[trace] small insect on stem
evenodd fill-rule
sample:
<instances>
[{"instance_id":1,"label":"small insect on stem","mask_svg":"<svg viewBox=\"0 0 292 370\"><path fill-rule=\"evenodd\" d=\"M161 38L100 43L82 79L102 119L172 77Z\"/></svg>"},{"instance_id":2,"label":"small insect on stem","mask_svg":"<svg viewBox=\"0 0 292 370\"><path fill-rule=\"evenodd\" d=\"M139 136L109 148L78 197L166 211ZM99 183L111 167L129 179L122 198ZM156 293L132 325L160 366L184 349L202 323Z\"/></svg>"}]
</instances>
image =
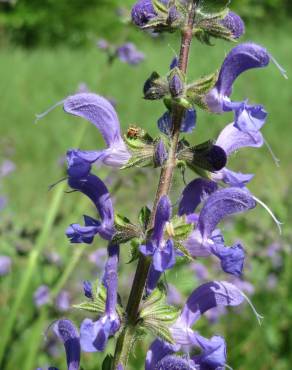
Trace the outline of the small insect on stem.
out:
<instances>
[{"instance_id":1,"label":"small insect on stem","mask_svg":"<svg viewBox=\"0 0 292 370\"><path fill-rule=\"evenodd\" d=\"M130 138L137 138L139 134L141 129L138 127L134 125L130 125L132 126L129 126L127 133L127 137Z\"/></svg>"}]
</instances>

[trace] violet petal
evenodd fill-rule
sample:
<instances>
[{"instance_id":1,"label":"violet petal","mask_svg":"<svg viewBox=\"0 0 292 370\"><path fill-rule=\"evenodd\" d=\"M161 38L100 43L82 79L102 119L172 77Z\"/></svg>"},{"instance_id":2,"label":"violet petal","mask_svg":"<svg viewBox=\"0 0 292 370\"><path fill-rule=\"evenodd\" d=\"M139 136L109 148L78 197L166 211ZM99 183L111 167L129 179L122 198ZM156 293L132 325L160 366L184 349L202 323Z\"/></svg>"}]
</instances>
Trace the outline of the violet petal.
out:
<instances>
[{"instance_id":1,"label":"violet petal","mask_svg":"<svg viewBox=\"0 0 292 370\"><path fill-rule=\"evenodd\" d=\"M63 320L59 320L54 324L53 329L55 333L58 337L64 344L66 354L68 370L79 370L80 356L81 351L80 348L79 335L77 330L71 321L66 319L61 319Z\"/></svg>"},{"instance_id":2,"label":"violet petal","mask_svg":"<svg viewBox=\"0 0 292 370\"><path fill-rule=\"evenodd\" d=\"M216 191L218 187L216 183L207 179L197 178L189 183L185 188L182 193L181 199L179 205L179 210L178 212L179 216L192 214L196 209L199 204L203 201L211 194Z\"/></svg>"}]
</instances>

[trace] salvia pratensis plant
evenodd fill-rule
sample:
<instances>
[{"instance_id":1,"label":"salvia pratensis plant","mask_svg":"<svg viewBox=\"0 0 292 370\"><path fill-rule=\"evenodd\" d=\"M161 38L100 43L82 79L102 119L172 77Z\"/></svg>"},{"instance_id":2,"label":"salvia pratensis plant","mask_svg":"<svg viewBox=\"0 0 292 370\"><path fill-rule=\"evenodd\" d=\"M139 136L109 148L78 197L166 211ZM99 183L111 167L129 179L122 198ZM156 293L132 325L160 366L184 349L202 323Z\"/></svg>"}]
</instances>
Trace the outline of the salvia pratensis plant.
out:
<instances>
[{"instance_id":1,"label":"salvia pratensis plant","mask_svg":"<svg viewBox=\"0 0 292 370\"><path fill-rule=\"evenodd\" d=\"M252 42L239 43L227 55L220 69L195 81L188 81L187 70L191 44L194 38L207 45L213 45L215 37L235 43L243 35L245 28L242 18L228 9L229 0L137 0L132 9L132 22L141 29L157 33L177 31L181 33L181 45L178 57L171 61L169 69L164 76L155 71L147 79L143 88L144 98L150 100L162 100L166 111L158 120L158 135L153 138L143 128L131 126L126 133L122 134L118 115L107 99L92 93L78 93L63 100L62 104L65 112L89 121L101 132L105 143L105 149L86 151L74 148L67 151L68 184L72 190L86 195L96 208L98 217L85 216L81 225L73 220L65 232L71 243L91 244L97 236L107 244L107 256L102 281L84 281L84 301L74 307L86 312L79 330L67 319L58 320L53 327L55 334L64 343L69 370L79 369L81 352L106 351L109 338L115 338L115 353L105 356L102 369L126 369L137 340L149 332L154 338L145 357L145 370L190 369L212 370L228 368L225 339L217 334L209 339L194 330L194 325L204 313L213 308L240 305L244 300L249 303L259 322L261 318L247 296L235 285L226 281L209 281L194 289L181 310L167 303L165 287L161 278L165 271L173 268L179 259L195 264L198 258L217 257L225 273L240 277L243 271L246 251L241 244L227 246L218 225L227 217L252 210L260 201L246 187L254 175L231 171L227 163L230 155L243 147L262 147L265 141L260 130L266 121L267 112L262 105L250 103L247 99L232 101L233 84L239 75L250 69L267 67L272 61L285 73L265 48ZM137 223L116 213L110 193L102 179L91 172L95 163L123 170L134 167L160 168L161 172L152 209L141 207ZM215 114L234 113L233 122L227 125L217 137L193 146L187 140L187 136L194 134L197 123L197 108ZM119 248L131 248L133 262L138 261L127 304L119 298L118 290ZM169 194L175 170L190 171L195 178L181 191L180 199L170 199ZM99 46L108 49L107 43Z\"/></svg>"}]
</instances>

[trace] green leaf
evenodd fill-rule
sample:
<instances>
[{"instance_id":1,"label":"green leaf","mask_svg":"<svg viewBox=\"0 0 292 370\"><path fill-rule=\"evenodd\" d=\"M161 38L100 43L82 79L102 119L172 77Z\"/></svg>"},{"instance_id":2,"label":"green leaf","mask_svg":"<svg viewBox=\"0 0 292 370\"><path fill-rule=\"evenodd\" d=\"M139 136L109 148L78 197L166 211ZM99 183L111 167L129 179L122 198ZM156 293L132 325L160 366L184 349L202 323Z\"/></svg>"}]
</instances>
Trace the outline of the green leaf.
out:
<instances>
[{"instance_id":1,"label":"green leaf","mask_svg":"<svg viewBox=\"0 0 292 370\"><path fill-rule=\"evenodd\" d=\"M104 304L106 300L106 290L104 286L99 280L100 279L96 279L92 286L93 298L94 302L97 303L102 302L100 303Z\"/></svg>"},{"instance_id":2,"label":"green leaf","mask_svg":"<svg viewBox=\"0 0 292 370\"><path fill-rule=\"evenodd\" d=\"M186 216L178 217L180 216L175 216L171 221L173 226L174 232L174 237L173 237L175 241L181 241L186 240L192 231L193 229L193 225L186 222Z\"/></svg>"},{"instance_id":3,"label":"green leaf","mask_svg":"<svg viewBox=\"0 0 292 370\"><path fill-rule=\"evenodd\" d=\"M73 308L90 312L98 313L96 314L101 315L104 313L105 308L105 304L102 305L101 302L87 301L86 301L79 304L73 305Z\"/></svg>"},{"instance_id":4,"label":"green leaf","mask_svg":"<svg viewBox=\"0 0 292 370\"><path fill-rule=\"evenodd\" d=\"M143 303L143 309L141 312L143 311L142 315L147 315L147 308L149 307L151 312L151 307L155 305L159 305L164 303L166 298L166 294L164 290L159 288L156 288L146 299Z\"/></svg>"},{"instance_id":5,"label":"green leaf","mask_svg":"<svg viewBox=\"0 0 292 370\"><path fill-rule=\"evenodd\" d=\"M130 220L126 217L119 214L115 214L115 223L116 227L120 227L119 226L123 227L129 224L131 224Z\"/></svg>"},{"instance_id":6,"label":"green leaf","mask_svg":"<svg viewBox=\"0 0 292 370\"><path fill-rule=\"evenodd\" d=\"M151 332L155 336L159 336L164 340L168 342L173 343L174 342L169 329L170 325L174 323L177 319L180 311L178 308L165 304L166 299L166 295L164 291L158 288L152 292L152 293L143 303L142 308L139 315L140 322L140 326Z\"/></svg>"},{"instance_id":7,"label":"green leaf","mask_svg":"<svg viewBox=\"0 0 292 370\"><path fill-rule=\"evenodd\" d=\"M203 77L197 80L191 84L187 86L187 96L207 94L215 85L218 79L218 73L216 70L216 72Z\"/></svg>"},{"instance_id":8,"label":"green leaf","mask_svg":"<svg viewBox=\"0 0 292 370\"><path fill-rule=\"evenodd\" d=\"M148 226L151 215L151 211L147 206L143 206L139 213L138 219L141 226L144 232L145 231L146 231Z\"/></svg>"},{"instance_id":9,"label":"green leaf","mask_svg":"<svg viewBox=\"0 0 292 370\"><path fill-rule=\"evenodd\" d=\"M163 340L169 343L174 344L175 344L175 342L168 327L158 322L150 322L150 323L143 321L143 324L142 324L144 328L153 334L153 336L157 336L161 338Z\"/></svg>"}]
</instances>

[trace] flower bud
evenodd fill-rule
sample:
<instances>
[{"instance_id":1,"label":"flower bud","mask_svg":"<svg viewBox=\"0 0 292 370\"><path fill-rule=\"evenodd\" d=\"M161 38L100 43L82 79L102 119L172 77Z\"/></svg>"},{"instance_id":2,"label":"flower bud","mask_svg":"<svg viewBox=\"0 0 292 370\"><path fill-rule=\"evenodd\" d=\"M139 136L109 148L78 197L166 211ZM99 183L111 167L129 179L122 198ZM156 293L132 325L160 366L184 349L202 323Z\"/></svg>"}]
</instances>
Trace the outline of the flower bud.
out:
<instances>
[{"instance_id":1,"label":"flower bud","mask_svg":"<svg viewBox=\"0 0 292 370\"><path fill-rule=\"evenodd\" d=\"M156 144L155 148L154 157L154 161L155 167L161 167L167 158L168 157L166 149L164 144L162 140L160 139L158 143Z\"/></svg>"},{"instance_id":2,"label":"flower bud","mask_svg":"<svg viewBox=\"0 0 292 370\"><path fill-rule=\"evenodd\" d=\"M159 74L157 72L153 72L149 78L146 81L143 88L144 98L148 100L155 100L163 98L168 92L169 91L167 82L160 78Z\"/></svg>"},{"instance_id":3,"label":"flower bud","mask_svg":"<svg viewBox=\"0 0 292 370\"><path fill-rule=\"evenodd\" d=\"M184 86L182 81L179 75L175 74L171 79L169 83L169 89L172 97L174 97L174 98L179 96L183 93L184 89Z\"/></svg>"},{"instance_id":4,"label":"flower bud","mask_svg":"<svg viewBox=\"0 0 292 370\"><path fill-rule=\"evenodd\" d=\"M133 23L139 27L143 27L144 26L152 19L157 15L155 11L151 0L140 0L136 2L136 3L133 7L131 13L131 15Z\"/></svg>"},{"instance_id":5,"label":"flower bud","mask_svg":"<svg viewBox=\"0 0 292 370\"><path fill-rule=\"evenodd\" d=\"M237 39L241 37L245 32L245 26L243 20L235 13L231 11L229 11L225 18L221 21L221 24L230 31L234 39Z\"/></svg>"},{"instance_id":6,"label":"flower bud","mask_svg":"<svg viewBox=\"0 0 292 370\"><path fill-rule=\"evenodd\" d=\"M171 6L168 13L168 17L167 22L168 20L169 24L172 24L180 18L180 14L177 9L176 6Z\"/></svg>"}]
</instances>

